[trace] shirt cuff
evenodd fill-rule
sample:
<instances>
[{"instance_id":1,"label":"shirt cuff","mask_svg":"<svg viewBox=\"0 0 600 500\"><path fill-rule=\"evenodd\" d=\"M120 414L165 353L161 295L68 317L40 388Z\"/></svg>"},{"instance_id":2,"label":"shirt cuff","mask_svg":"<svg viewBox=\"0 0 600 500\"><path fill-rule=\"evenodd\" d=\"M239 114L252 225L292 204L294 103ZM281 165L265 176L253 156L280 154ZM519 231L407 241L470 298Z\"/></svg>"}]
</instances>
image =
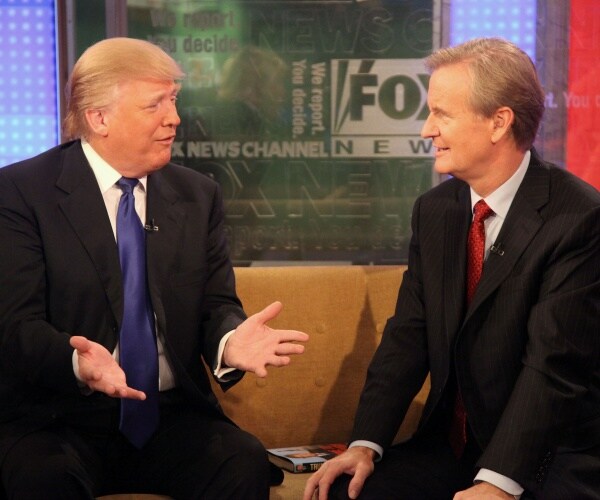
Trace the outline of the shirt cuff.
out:
<instances>
[{"instance_id":1,"label":"shirt cuff","mask_svg":"<svg viewBox=\"0 0 600 500\"><path fill-rule=\"evenodd\" d=\"M514 496L516 500L519 500L524 490L517 482L505 476L490 470L481 468L479 471L474 480L475 483L486 482L491 484L501 489L507 493Z\"/></svg>"},{"instance_id":2,"label":"shirt cuff","mask_svg":"<svg viewBox=\"0 0 600 500\"><path fill-rule=\"evenodd\" d=\"M222 367L223 363L222 359L226 343L229 338L236 330L232 330L224 335L219 344L217 359L217 365L213 372L214 376L221 381L224 382L224 377L228 374L236 370L236 368L228 367Z\"/></svg>"},{"instance_id":3,"label":"shirt cuff","mask_svg":"<svg viewBox=\"0 0 600 500\"><path fill-rule=\"evenodd\" d=\"M365 440L357 440L350 443L349 448L360 446L369 448L376 452L377 455L374 462L379 462L383 455L383 448L375 443Z\"/></svg>"},{"instance_id":4,"label":"shirt cuff","mask_svg":"<svg viewBox=\"0 0 600 500\"><path fill-rule=\"evenodd\" d=\"M83 381L80 377L79 372L79 367L77 351L76 348L73 352L72 357L72 361L73 371L76 378L79 383L83 383Z\"/></svg>"}]
</instances>

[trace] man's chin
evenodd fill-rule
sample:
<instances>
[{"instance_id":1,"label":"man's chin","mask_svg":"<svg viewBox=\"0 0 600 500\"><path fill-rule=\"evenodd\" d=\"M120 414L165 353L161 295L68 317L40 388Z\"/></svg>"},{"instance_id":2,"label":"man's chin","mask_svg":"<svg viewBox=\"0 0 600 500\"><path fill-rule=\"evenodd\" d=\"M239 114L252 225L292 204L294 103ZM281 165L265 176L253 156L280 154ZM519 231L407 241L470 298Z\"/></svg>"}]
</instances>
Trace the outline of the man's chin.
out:
<instances>
[{"instance_id":1,"label":"man's chin","mask_svg":"<svg viewBox=\"0 0 600 500\"><path fill-rule=\"evenodd\" d=\"M446 161L440 160L436 160L434 163L434 170L438 173L444 175L453 175L454 170L450 164Z\"/></svg>"},{"instance_id":2,"label":"man's chin","mask_svg":"<svg viewBox=\"0 0 600 500\"><path fill-rule=\"evenodd\" d=\"M151 167L150 167L152 171L155 171L161 169L171 161L171 155L170 150L168 154L167 153L156 155Z\"/></svg>"}]
</instances>

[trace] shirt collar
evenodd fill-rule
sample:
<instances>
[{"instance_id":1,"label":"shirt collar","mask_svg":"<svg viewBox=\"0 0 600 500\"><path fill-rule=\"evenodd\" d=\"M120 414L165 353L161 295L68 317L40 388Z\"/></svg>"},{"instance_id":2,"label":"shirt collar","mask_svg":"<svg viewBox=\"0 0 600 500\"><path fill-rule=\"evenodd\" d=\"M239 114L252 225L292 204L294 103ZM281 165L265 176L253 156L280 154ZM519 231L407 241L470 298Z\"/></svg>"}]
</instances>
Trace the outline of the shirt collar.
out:
<instances>
[{"instance_id":1,"label":"shirt collar","mask_svg":"<svg viewBox=\"0 0 600 500\"><path fill-rule=\"evenodd\" d=\"M94 173L102 194L109 190L123 176L116 170L99 155L86 140L82 138L81 143L83 151ZM147 180L147 176L144 176L138 179L144 191L146 191Z\"/></svg>"},{"instance_id":2,"label":"shirt collar","mask_svg":"<svg viewBox=\"0 0 600 500\"><path fill-rule=\"evenodd\" d=\"M486 203L493 211L496 215L505 218L520 185L525 175L530 162L531 152L527 150L519 166L513 175L498 188L485 198ZM477 202L482 199L472 188L470 189L472 210Z\"/></svg>"}]
</instances>

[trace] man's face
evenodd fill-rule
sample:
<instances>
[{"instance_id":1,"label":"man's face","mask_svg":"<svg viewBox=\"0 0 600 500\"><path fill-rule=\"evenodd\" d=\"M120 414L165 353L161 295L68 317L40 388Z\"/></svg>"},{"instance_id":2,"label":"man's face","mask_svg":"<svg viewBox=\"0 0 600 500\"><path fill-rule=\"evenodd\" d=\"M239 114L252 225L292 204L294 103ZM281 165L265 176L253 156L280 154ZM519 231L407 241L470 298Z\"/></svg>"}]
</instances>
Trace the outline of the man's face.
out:
<instances>
[{"instance_id":1,"label":"man's face","mask_svg":"<svg viewBox=\"0 0 600 500\"><path fill-rule=\"evenodd\" d=\"M428 104L430 113L421 131L422 138L432 138L435 149L435 170L440 173L452 175L470 183L484 176L489 169L493 144L491 138L494 127L493 118L486 118L474 113L468 103L470 88L470 76L464 63L440 67L431 74L428 93Z\"/></svg>"},{"instance_id":2,"label":"man's face","mask_svg":"<svg viewBox=\"0 0 600 500\"><path fill-rule=\"evenodd\" d=\"M132 80L119 85L116 102L104 113L107 126L106 145L111 157L109 161L116 169L132 177L139 177L161 168L170 161L171 149L175 136L175 131L180 122L175 104L179 86L176 82L153 80Z\"/></svg>"}]
</instances>

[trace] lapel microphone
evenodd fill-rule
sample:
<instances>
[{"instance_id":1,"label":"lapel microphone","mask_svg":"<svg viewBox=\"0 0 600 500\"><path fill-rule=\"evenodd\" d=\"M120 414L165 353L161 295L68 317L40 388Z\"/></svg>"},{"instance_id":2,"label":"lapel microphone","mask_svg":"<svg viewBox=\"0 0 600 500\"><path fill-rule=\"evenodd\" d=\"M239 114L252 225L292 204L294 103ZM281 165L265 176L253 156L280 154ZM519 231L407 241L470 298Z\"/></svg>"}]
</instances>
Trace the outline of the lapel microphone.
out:
<instances>
[{"instance_id":1,"label":"lapel microphone","mask_svg":"<svg viewBox=\"0 0 600 500\"><path fill-rule=\"evenodd\" d=\"M501 243L497 243L499 244L492 244L490 248L490 252L500 256L503 256L505 252ZM158 230L158 228L155 229Z\"/></svg>"},{"instance_id":2,"label":"lapel microphone","mask_svg":"<svg viewBox=\"0 0 600 500\"><path fill-rule=\"evenodd\" d=\"M144 225L144 230L148 232L157 232L159 231L159 227L155 225L154 220L152 217L149 224Z\"/></svg>"}]
</instances>

